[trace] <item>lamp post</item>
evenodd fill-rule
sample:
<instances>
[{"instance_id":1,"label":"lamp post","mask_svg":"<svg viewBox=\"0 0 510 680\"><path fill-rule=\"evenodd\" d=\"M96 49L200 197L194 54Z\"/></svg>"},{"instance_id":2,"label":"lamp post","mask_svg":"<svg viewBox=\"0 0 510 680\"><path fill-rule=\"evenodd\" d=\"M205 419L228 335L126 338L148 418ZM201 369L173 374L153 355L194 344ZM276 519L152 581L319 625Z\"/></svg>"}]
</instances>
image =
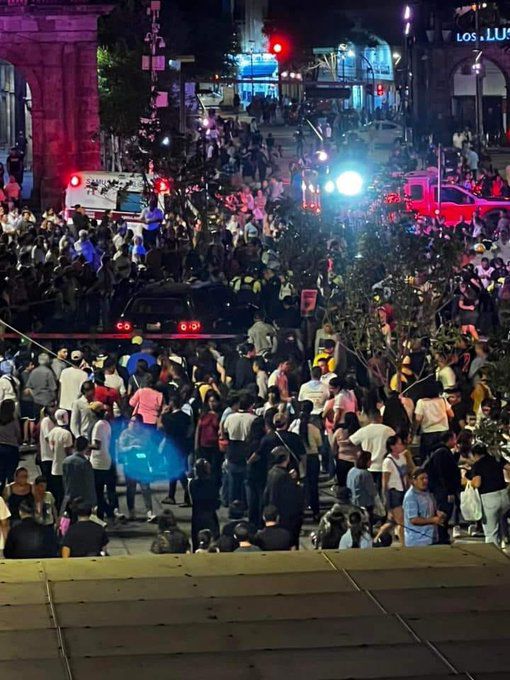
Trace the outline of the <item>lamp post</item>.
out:
<instances>
[{"instance_id":1,"label":"lamp post","mask_svg":"<svg viewBox=\"0 0 510 680\"><path fill-rule=\"evenodd\" d=\"M475 32L476 38L475 59L472 67L475 75L475 111L476 127L477 149L480 153L484 132L483 107L483 76L482 51L480 47L480 19L479 12L481 3L477 2L474 7L475 17Z\"/></svg>"},{"instance_id":2,"label":"lamp post","mask_svg":"<svg viewBox=\"0 0 510 680\"><path fill-rule=\"evenodd\" d=\"M372 78L372 107L374 110L375 84L375 72L372 64L368 58L362 53L360 53L361 60L366 63L367 67L367 74L370 73ZM368 114L368 98L366 98L367 106L366 106Z\"/></svg>"},{"instance_id":3,"label":"lamp post","mask_svg":"<svg viewBox=\"0 0 510 680\"><path fill-rule=\"evenodd\" d=\"M403 109L404 137L406 142L411 141L412 131L411 132L410 118L412 102L412 90L413 86L412 73L411 38L412 30L412 10L410 5L405 5L403 13L404 27L404 48L405 70L405 75L403 83Z\"/></svg>"}]
</instances>

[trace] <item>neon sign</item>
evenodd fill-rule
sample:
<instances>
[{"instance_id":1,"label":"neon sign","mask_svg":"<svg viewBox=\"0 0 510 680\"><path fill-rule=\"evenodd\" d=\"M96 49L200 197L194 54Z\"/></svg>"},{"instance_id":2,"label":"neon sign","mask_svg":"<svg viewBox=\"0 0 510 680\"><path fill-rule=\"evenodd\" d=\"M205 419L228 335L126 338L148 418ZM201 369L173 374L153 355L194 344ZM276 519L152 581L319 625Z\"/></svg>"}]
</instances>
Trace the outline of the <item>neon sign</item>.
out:
<instances>
[{"instance_id":1,"label":"neon sign","mask_svg":"<svg viewBox=\"0 0 510 680\"><path fill-rule=\"evenodd\" d=\"M510 28L504 27L493 28L490 27L479 33L479 38L480 42L501 42L510 41ZM456 43L473 43L477 41L477 32L465 32L463 33L457 32L455 37Z\"/></svg>"}]
</instances>

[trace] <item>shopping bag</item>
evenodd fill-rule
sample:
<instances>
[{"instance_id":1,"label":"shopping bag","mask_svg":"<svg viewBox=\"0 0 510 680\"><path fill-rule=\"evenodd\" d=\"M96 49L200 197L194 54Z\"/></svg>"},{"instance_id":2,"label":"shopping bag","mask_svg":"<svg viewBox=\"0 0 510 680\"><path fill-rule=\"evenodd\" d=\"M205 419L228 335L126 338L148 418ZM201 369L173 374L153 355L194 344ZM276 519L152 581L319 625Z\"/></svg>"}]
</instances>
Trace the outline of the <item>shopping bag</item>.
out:
<instances>
[{"instance_id":1,"label":"shopping bag","mask_svg":"<svg viewBox=\"0 0 510 680\"><path fill-rule=\"evenodd\" d=\"M477 489L472 486L469 481L464 491L460 495L460 509L464 519L469 522L478 522L482 517L482 505L480 495Z\"/></svg>"}]
</instances>

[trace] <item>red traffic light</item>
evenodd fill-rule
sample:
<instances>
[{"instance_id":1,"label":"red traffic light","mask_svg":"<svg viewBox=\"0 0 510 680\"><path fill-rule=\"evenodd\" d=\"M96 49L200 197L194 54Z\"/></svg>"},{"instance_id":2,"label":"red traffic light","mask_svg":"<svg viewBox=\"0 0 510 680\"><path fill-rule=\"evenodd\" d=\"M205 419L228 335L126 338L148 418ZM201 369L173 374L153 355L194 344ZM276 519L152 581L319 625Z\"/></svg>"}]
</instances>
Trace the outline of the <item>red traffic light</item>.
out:
<instances>
[{"instance_id":1,"label":"red traffic light","mask_svg":"<svg viewBox=\"0 0 510 680\"><path fill-rule=\"evenodd\" d=\"M159 177L154 180L154 191L158 194L164 194L170 192L171 184L169 179Z\"/></svg>"},{"instance_id":2,"label":"red traffic light","mask_svg":"<svg viewBox=\"0 0 510 680\"><path fill-rule=\"evenodd\" d=\"M281 36L274 36L270 39L269 46L269 50L278 60L282 60L286 59L289 55L290 50L290 46L289 41Z\"/></svg>"},{"instance_id":3,"label":"red traffic light","mask_svg":"<svg viewBox=\"0 0 510 680\"><path fill-rule=\"evenodd\" d=\"M378 84L376 88L376 92L377 96L384 96L385 92L383 85L379 84Z\"/></svg>"}]
</instances>

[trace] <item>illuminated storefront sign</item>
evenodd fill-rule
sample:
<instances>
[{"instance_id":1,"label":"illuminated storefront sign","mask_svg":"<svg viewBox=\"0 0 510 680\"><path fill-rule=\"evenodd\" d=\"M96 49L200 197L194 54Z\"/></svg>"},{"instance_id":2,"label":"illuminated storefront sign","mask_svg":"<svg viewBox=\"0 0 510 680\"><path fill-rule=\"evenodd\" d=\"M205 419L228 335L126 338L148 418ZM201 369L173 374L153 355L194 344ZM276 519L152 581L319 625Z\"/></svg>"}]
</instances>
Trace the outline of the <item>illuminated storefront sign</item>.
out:
<instances>
[{"instance_id":1,"label":"illuminated storefront sign","mask_svg":"<svg viewBox=\"0 0 510 680\"><path fill-rule=\"evenodd\" d=\"M479 33L479 38L480 42L501 42L510 41L510 28L506 27L489 27ZM455 37L456 43L475 43L477 40L477 32L465 32L463 33L457 32Z\"/></svg>"}]
</instances>

